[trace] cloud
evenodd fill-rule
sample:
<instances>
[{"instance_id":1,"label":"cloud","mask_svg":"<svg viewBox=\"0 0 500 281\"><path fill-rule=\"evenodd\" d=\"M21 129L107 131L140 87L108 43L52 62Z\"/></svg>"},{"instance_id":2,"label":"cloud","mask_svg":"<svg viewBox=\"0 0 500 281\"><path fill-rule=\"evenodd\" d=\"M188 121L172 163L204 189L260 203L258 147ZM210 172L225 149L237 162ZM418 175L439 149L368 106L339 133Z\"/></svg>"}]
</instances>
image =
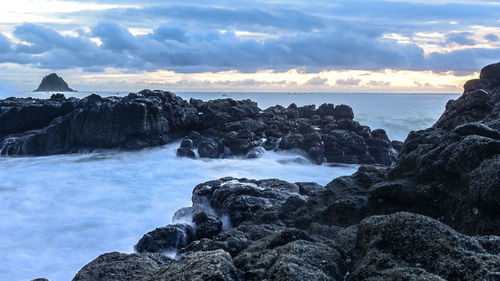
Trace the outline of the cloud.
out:
<instances>
[{"instance_id":1,"label":"cloud","mask_svg":"<svg viewBox=\"0 0 500 281\"><path fill-rule=\"evenodd\" d=\"M451 33L446 36L447 40L446 42L449 43L455 43L461 45L467 45L471 46L476 44L475 40L474 40L468 37L474 34L470 33L471 32L462 32L460 33Z\"/></svg>"},{"instance_id":2,"label":"cloud","mask_svg":"<svg viewBox=\"0 0 500 281\"><path fill-rule=\"evenodd\" d=\"M204 25L210 25L221 26L225 28L229 26L234 27L241 27L256 26L269 28L270 27L293 30L303 31L307 31L324 28L324 24L320 18L294 9L289 9L281 7L271 12L263 9L252 8L246 7L242 8L218 7L203 5L205 6L187 5L167 5L163 4L139 8L115 9L110 9L104 13L104 17L118 19L143 18L157 18L184 21L191 23L195 22Z\"/></svg>"},{"instance_id":3,"label":"cloud","mask_svg":"<svg viewBox=\"0 0 500 281\"><path fill-rule=\"evenodd\" d=\"M381 81L370 80L367 84L367 85L377 87L387 87L391 85L391 82Z\"/></svg>"},{"instance_id":4,"label":"cloud","mask_svg":"<svg viewBox=\"0 0 500 281\"><path fill-rule=\"evenodd\" d=\"M285 70L293 68L303 68L309 71L340 68L377 69L386 67L399 68L408 68L417 67L423 59L423 51L415 45L401 45L393 41L386 41L357 33L336 32L320 33L299 33L292 36L283 36L278 39L269 39L262 42L254 40L241 40L232 32L195 32L189 33L181 29L161 26L149 34L134 36L124 27L115 23L101 22L92 28L90 33L76 36L64 36L49 27L32 24L26 24L16 27L14 35L24 43L17 44L11 57L3 57L4 62L23 63L22 60L42 68L63 69L78 67L93 69L104 67L122 68L139 71L146 70L168 69L183 72L215 71L236 69L245 72L251 72L261 69L270 69ZM90 39L94 37L98 37L103 44L99 46Z\"/></svg>"},{"instance_id":5,"label":"cloud","mask_svg":"<svg viewBox=\"0 0 500 281\"><path fill-rule=\"evenodd\" d=\"M10 62L45 69L67 69L80 68L88 72L98 72L110 68L116 68L123 72L170 70L184 73L235 70L242 72L253 72L263 69L282 71L293 69L306 72L319 72L323 70L379 70L388 68L398 70L423 70L472 72L479 69L486 63L494 62L500 49L493 43L484 48L477 48L474 34L469 31L478 24L487 24L490 29L500 25L496 20L500 15L499 9L494 9L484 0L477 4L465 3L445 3L355 0L302 2L266 1L211 2L201 4L195 0L175 1L143 1L139 3L127 0L117 1L108 0L110 4L136 4L137 8L115 8L104 10L60 14L61 18L72 18L68 23L42 25L30 23L13 27L16 40L10 41L7 37L0 35L0 62ZM431 32L434 36L423 43L415 38ZM395 40L383 36L392 32L407 40ZM458 44L467 50L448 50L449 44ZM484 37L491 42L499 41L495 34L489 34ZM441 49L430 51L422 48L430 45ZM454 32L450 33L450 21L456 21L453 27ZM141 35L130 31L141 30ZM257 34L253 36L244 36L240 34ZM97 38L103 44L95 44ZM99 18L109 19L99 22Z\"/></svg>"},{"instance_id":6,"label":"cloud","mask_svg":"<svg viewBox=\"0 0 500 281\"><path fill-rule=\"evenodd\" d=\"M7 52L11 51L11 43L8 38L4 36L4 35L0 33L0 52Z\"/></svg>"},{"instance_id":7,"label":"cloud","mask_svg":"<svg viewBox=\"0 0 500 281\"><path fill-rule=\"evenodd\" d=\"M499 40L498 36L497 36L494 34L489 34L484 37L487 40L491 42L498 42Z\"/></svg>"},{"instance_id":8,"label":"cloud","mask_svg":"<svg viewBox=\"0 0 500 281\"><path fill-rule=\"evenodd\" d=\"M304 86L305 85L314 86L322 86L327 84L328 80L327 78L322 78L319 76L315 76L317 77L314 77L305 82Z\"/></svg>"},{"instance_id":9,"label":"cloud","mask_svg":"<svg viewBox=\"0 0 500 281\"><path fill-rule=\"evenodd\" d=\"M102 48L105 49L117 52L121 52L127 50L133 50L139 47L138 44L137 39L130 33L128 29L117 24L109 22L100 22L96 26L92 28L92 35L99 38L102 42Z\"/></svg>"},{"instance_id":10,"label":"cloud","mask_svg":"<svg viewBox=\"0 0 500 281\"><path fill-rule=\"evenodd\" d=\"M337 85L342 86L358 86L360 84L361 80L362 79L347 78L349 79L338 79L336 82Z\"/></svg>"}]
</instances>

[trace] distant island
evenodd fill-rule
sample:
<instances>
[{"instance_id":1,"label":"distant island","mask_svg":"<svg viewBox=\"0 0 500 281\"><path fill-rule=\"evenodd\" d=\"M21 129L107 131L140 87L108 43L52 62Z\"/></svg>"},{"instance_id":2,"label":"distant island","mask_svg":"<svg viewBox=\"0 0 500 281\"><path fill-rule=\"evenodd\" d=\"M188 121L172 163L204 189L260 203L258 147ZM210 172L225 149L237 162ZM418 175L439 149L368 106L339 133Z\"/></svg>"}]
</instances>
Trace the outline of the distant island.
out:
<instances>
[{"instance_id":1,"label":"distant island","mask_svg":"<svg viewBox=\"0 0 500 281\"><path fill-rule=\"evenodd\" d=\"M72 92L76 92L76 90L71 89L65 81L55 73L53 73L44 77L38 88L32 92L44 92L53 91Z\"/></svg>"}]
</instances>

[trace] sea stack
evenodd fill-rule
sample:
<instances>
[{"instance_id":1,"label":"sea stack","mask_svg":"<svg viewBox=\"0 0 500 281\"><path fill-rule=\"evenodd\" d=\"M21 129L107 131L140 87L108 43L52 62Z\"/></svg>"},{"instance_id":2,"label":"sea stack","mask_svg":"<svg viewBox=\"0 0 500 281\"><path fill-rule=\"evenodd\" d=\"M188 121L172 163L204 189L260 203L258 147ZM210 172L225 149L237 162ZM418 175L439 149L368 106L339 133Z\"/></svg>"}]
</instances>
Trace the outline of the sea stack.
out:
<instances>
[{"instance_id":1,"label":"sea stack","mask_svg":"<svg viewBox=\"0 0 500 281\"><path fill-rule=\"evenodd\" d=\"M55 73L53 73L44 77L38 88L39 89L34 90L34 92L45 92L52 91L71 92L76 92L75 90L71 89L65 81Z\"/></svg>"}]
</instances>

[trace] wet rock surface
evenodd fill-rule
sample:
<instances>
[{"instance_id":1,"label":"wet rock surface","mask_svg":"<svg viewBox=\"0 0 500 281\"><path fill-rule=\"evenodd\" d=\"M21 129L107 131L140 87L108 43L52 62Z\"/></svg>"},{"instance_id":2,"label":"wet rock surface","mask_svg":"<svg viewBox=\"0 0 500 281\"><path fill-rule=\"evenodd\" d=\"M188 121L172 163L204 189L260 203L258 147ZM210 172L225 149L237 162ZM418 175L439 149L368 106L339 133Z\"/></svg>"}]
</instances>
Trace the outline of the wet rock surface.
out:
<instances>
[{"instance_id":1,"label":"wet rock surface","mask_svg":"<svg viewBox=\"0 0 500 281\"><path fill-rule=\"evenodd\" d=\"M91 95L83 99L71 98L66 99L63 94L54 94L50 100L27 98L11 98L0 101L0 153L4 155L45 155L114 148L133 149L162 145L176 140L183 139L176 155L183 157L225 158L236 156L251 158L261 157L267 150L302 150L315 163L331 162L391 165L395 162L400 145L389 140L382 129L373 130L353 120L353 109L346 105L323 104L317 110L314 105L299 107L292 103L288 108L277 106L262 110L251 100L218 99L206 102L194 99L187 101L170 92L145 90L138 93L132 93L125 97L111 97L103 98L97 95Z\"/></svg>"},{"instance_id":2,"label":"wet rock surface","mask_svg":"<svg viewBox=\"0 0 500 281\"><path fill-rule=\"evenodd\" d=\"M372 165L361 166L354 175L334 179L325 186L309 183L290 183L275 179L259 180L224 178L199 184L193 189L192 206L178 211L175 217L184 219L196 234L192 241L175 246L180 260L164 265L161 271L149 272L144 278L160 278L151 280L192 280L228 280L446 280L500 280L500 139L500 74L497 66L483 68L480 81L467 82L465 93L455 101L449 102L444 113L434 126L425 130L411 132L403 144L395 167ZM324 105L317 109L310 107L274 107L267 110L280 117L272 128L268 123L268 134L282 139L277 145L285 148L319 142L316 130L312 131L298 122L296 129L282 136L278 134L288 118L308 118L320 123L323 117L333 120L342 117L330 130L335 139L323 141L319 150L336 159L341 156L336 149L345 143L352 160L362 158L361 143L384 150L390 142L383 131L370 131L354 124L347 109ZM212 107L200 101L191 101L217 117L204 121L220 124L234 121L222 109L225 103ZM237 110L238 114L245 117L255 114L251 106L245 110ZM355 142L343 142L357 130ZM243 131L246 137L253 138L254 131ZM207 136L200 133L193 145ZM211 138L218 144L225 142L215 136ZM242 149L251 143L241 142L237 145ZM236 133L231 136L240 139Z\"/></svg>"}]
</instances>

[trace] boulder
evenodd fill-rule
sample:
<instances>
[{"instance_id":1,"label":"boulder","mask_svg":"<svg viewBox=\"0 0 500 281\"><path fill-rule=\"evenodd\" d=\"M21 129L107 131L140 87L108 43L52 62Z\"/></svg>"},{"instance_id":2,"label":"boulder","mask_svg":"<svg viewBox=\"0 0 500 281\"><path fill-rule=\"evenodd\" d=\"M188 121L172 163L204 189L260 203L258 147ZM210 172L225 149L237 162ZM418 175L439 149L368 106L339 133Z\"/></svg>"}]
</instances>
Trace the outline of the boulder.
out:
<instances>
[{"instance_id":1,"label":"boulder","mask_svg":"<svg viewBox=\"0 0 500 281\"><path fill-rule=\"evenodd\" d=\"M103 254L83 267L72 280L75 281L125 281L146 280L151 277L158 271L175 261L159 254L126 254L114 252Z\"/></svg>"},{"instance_id":2,"label":"boulder","mask_svg":"<svg viewBox=\"0 0 500 281\"><path fill-rule=\"evenodd\" d=\"M396 213L391 215L370 217L363 220L359 226L356 247L349 280L453 280L496 280L500 275L500 258L496 251L492 251L483 245L483 240L470 237L458 233L449 227L437 221L424 216L407 213Z\"/></svg>"},{"instance_id":3,"label":"boulder","mask_svg":"<svg viewBox=\"0 0 500 281\"><path fill-rule=\"evenodd\" d=\"M195 235L193 227L187 224L172 224L164 227L157 228L143 236L134 247L138 253L163 253L169 251L176 251L186 246L195 239Z\"/></svg>"},{"instance_id":4,"label":"boulder","mask_svg":"<svg viewBox=\"0 0 500 281\"><path fill-rule=\"evenodd\" d=\"M150 278L144 280L151 281L178 280L206 281L204 280L231 281L241 280L239 271L234 266L230 255L226 252L222 250L216 250L214 251L210 251L196 252L186 255L176 262L169 265Z\"/></svg>"}]
</instances>

